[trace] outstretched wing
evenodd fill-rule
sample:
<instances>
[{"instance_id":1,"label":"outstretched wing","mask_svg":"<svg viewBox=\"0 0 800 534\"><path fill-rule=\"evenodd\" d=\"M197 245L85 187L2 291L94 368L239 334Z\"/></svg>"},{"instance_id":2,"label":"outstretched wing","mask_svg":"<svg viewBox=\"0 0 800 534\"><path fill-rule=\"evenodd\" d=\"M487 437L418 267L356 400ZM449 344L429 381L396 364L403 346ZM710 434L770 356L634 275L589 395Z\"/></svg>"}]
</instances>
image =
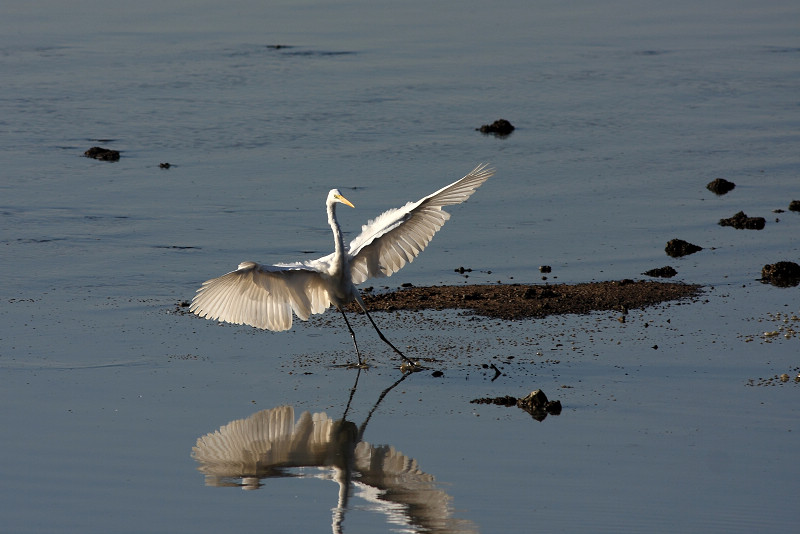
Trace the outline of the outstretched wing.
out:
<instances>
[{"instance_id":1,"label":"outstretched wing","mask_svg":"<svg viewBox=\"0 0 800 534\"><path fill-rule=\"evenodd\" d=\"M250 262L242 262L236 270L214 279L206 281L193 298L190 311L204 318L238 324L245 324L259 328L277 331L288 330L292 324L292 310L301 320L307 320L310 314L323 313L331 304L329 294L321 273L302 263L268 266Z\"/></svg>"},{"instance_id":2,"label":"outstretched wing","mask_svg":"<svg viewBox=\"0 0 800 534\"><path fill-rule=\"evenodd\" d=\"M411 202L400 208L387 211L362 227L362 232L350 243L349 252L352 283L359 284L372 277L384 277L389 276L414 259L428 244L434 235L451 216L443 210L444 206L462 203L473 194L475 190L494 174L494 169L487 168L487 164L481 164L463 178L416 202Z\"/></svg>"}]
</instances>

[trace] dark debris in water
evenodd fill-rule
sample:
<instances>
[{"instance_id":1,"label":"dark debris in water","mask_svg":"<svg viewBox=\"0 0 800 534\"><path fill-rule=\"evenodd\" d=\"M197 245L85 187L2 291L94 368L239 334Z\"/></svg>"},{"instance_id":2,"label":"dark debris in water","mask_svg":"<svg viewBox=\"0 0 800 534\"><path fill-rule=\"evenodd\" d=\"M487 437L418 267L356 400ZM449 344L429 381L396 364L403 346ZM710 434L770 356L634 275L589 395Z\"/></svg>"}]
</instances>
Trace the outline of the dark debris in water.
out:
<instances>
[{"instance_id":1,"label":"dark debris in water","mask_svg":"<svg viewBox=\"0 0 800 534\"><path fill-rule=\"evenodd\" d=\"M492 404L496 405L509 407L510 406L516 406L518 398L507 394L506 396L500 397L488 397L476 399L471 400L470 403L477 404Z\"/></svg>"},{"instance_id":2,"label":"dark debris in water","mask_svg":"<svg viewBox=\"0 0 800 534\"><path fill-rule=\"evenodd\" d=\"M724 227L729 226L739 229L745 229L762 230L765 226L765 218L761 217L748 217L742 210L730 218L724 219L720 219L719 225Z\"/></svg>"},{"instance_id":3,"label":"dark debris in water","mask_svg":"<svg viewBox=\"0 0 800 534\"><path fill-rule=\"evenodd\" d=\"M191 302L187 300L182 300L177 303L171 312L177 315L192 315L189 311L190 305L191 307Z\"/></svg>"},{"instance_id":4,"label":"dark debris in water","mask_svg":"<svg viewBox=\"0 0 800 534\"><path fill-rule=\"evenodd\" d=\"M84 156L91 158L96 159L103 161L119 161L120 157L120 153L118 151L105 148L97 146L95 146L84 152Z\"/></svg>"},{"instance_id":5,"label":"dark debris in water","mask_svg":"<svg viewBox=\"0 0 800 534\"><path fill-rule=\"evenodd\" d=\"M669 278L673 277L677 275L677 271L673 267L669 266L662 267L649 270L643 273L644 275L652 277Z\"/></svg>"},{"instance_id":6,"label":"dark debris in water","mask_svg":"<svg viewBox=\"0 0 800 534\"><path fill-rule=\"evenodd\" d=\"M699 246L677 238L669 241L665 248L665 252L672 257L680 257L692 254L704 249Z\"/></svg>"},{"instance_id":7,"label":"dark debris in water","mask_svg":"<svg viewBox=\"0 0 800 534\"><path fill-rule=\"evenodd\" d=\"M723 178L717 178L706 185L707 189L718 195L723 195L729 192L735 188L735 184Z\"/></svg>"},{"instance_id":8,"label":"dark debris in water","mask_svg":"<svg viewBox=\"0 0 800 534\"><path fill-rule=\"evenodd\" d=\"M790 372L792 373L784 373L765 378L761 377L754 379L752 378L747 381L746 385L752 387L762 387L786 385L796 385L800 384L800 368L796 368Z\"/></svg>"},{"instance_id":9,"label":"dark debris in water","mask_svg":"<svg viewBox=\"0 0 800 534\"><path fill-rule=\"evenodd\" d=\"M485 316L511 320L569 313L578 314L607 310L636 309L664 302L699 296L701 286L678 283L647 281L622 280L574 284L538 285L525 285L517 284L415 287L382 294L365 295L364 300L369 310L382 311L436 309L466 309ZM355 312L360 311L352 304L348 310Z\"/></svg>"},{"instance_id":10,"label":"dark debris in water","mask_svg":"<svg viewBox=\"0 0 800 534\"><path fill-rule=\"evenodd\" d=\"M470 400L471 404L490 404L508 407L512 406L516 406L528 412L532 417L538 421L542 421L549 415L560 415L562 408L560 401L549 401L545 393L540 390L535 390L525 397L517 398L510 395L492 398L488 397Z\"/></svg>"},{"instance_id":11,"label":"dark debris in water","mask_svg":"<svg viewBox=\"0 0 800 534\"><path fill-rule=\"evenodd\" d=\"M796 263L788 261L781 261L774 264L767 264L762 269L762 275L761 282L768 283L780 287L792 287L800 285L800 266Z\"/></svg>"},{"instance_id":12,"label":"dark debris in water","mask_svg":"<svg viewBox=\"0 0 800 534\"><path fill-rule=\"evenodd\" d=\"M477 130L484 134L492 134L498 137L506 137L512 133L516 128L508 121L504 119L499 119L490 124L485 124L475 130Z\"/></svg>"}]
</instances>

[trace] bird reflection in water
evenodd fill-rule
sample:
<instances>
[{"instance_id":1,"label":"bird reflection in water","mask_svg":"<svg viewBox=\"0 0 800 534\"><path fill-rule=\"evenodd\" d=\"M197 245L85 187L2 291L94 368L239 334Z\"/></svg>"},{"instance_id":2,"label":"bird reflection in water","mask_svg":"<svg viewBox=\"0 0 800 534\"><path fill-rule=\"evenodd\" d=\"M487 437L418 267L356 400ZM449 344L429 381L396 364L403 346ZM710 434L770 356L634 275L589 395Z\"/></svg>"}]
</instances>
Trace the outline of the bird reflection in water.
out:
<instances>
[{"instance_id":1,"label":"bird reflection in water","mask_svg":"<svg viewBox=\"0 0 800 534\"><path fill-rule=\"evenodd\" d=\"M303 412L296 421L293 406L282 406L257 412L247 418L233 421L198 439L191 456L200 464L198 470L205 474L206 486L235 486L247 490L259 489L266 478L290 477L334 480L339 485L338 504L333 510L332 529L334 533L343 532L343 524L352 490L356 487L359 496L377 505L391 523L405 525L412 532L438 532L459 533L478 532L473 522L452 518L451 497L438 487L433 476L422 471L415 460L387 445L376 446L362 441L367 424L384 397L410 375L406 374L382 392L360 427L346 419L361 375L359 370L342 418L334 421L324 413ZM319 468L310 474L302 468Z\"/></svg>"}]
</instances>

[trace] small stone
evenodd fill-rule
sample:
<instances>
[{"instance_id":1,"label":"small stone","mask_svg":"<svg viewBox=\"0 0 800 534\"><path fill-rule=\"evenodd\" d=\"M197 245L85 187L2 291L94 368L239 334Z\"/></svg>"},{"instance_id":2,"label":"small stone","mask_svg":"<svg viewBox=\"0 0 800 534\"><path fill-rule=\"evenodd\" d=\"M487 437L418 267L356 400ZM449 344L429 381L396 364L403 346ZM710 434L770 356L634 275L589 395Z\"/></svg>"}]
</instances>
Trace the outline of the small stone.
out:
<instances>
[{"instance_id":1,"label":"small stone","mask_svg":"<svg viewBox=\"0 0 800 534\"><path fill-rule=\"evenodd\" d=\"M535 390L525 397L517 399L516 405L520 408L528 412L532 417L538 421L544 420L548 414L553 415L560 415L562 408L560 401L549 401L544 393L540 390Z\"/></svg>"},{"instance_id":2,"label":"small stone","mask_svg":"<svg viewBox=\"0 0 800 534\"><path fill-rule=\"evenodd\" d=\"M100 160L105 161L118 161L120 158L120 154L118 151L95 146L91 148L84 152L84 156L91 158Z\"/></svg>"},{"instance_id":3,"label":"small stone","mask_svg":"<svg viewBox=\"0 0 800 534\"><path fill-rule=\"evenodd\" d=\"M521 398L517 400L516 404L521 407L540 408L544 408L548 401L546 394L540 390L535 390L525 397Z\"/></svg>"},{"instance_id":4,"label":"small stone","mask_svg":"<svg viewBox=\"0 0 800 534\"><path fill-rule=\"evenodd\" d=\"M508 121L504 119L499 119L491 124L486 124L476 129L485 134L493 134L499 137L505 137L511 134L516 128Z\"/></svg>"},{"instance_id":5,"label":"small stone","mask_svg":"<svg viewBox=\"0 0 800 534\"><path fill-rule=\"evenodd\" d=\"M702 247L692 244L680 239L672 239L666 244L665 250L668 255L672 257L680 257L692 254L702 250Z\"/></svg>"},{"instance_id":6,"label":"small stone","mask_svg":"<svg viewBox=\"0 0 800 534\"><path fill-rule=\"evenodd\" d=\"M761 281L767 283L780 287L793 287L800 284L800 267L797 263L786 261L782 261L774 264L767 264L762 268Z\"/></svg>"},{"instance_id":7,"label":"small stone","mask_svg":"<svg viewBox=\"0 0 800 534\"><path fill-rule=\"evenodd\" d=\"M730 218L726 219L720 219L719 224L721 226L731 226L737 229L749 229L760 230L765 227L765 218L761 217L748 217L742 210Z\"/></svg>"},{"instance_id":8,"label":"small stone","mask_svg":"<svg viewBox=\"0 0 800 534\"><path fill-rule=\"evenodd\" d=\"M547 403L546 410L549 414L554 415L560 415L562 408L561 402L558 400L550 401Z\"/></svg>"},{"instance_id":9,"label":"small stone","mask_svg":"<svg viewBox=\"0 0 800 534\"><path fill-rule=\"evenodd\" d=\"M706 185L707 189L718 195L723 195L729 192L735 188L735 184L723 178L717 178Z\"/></svg>"}]
</instances>

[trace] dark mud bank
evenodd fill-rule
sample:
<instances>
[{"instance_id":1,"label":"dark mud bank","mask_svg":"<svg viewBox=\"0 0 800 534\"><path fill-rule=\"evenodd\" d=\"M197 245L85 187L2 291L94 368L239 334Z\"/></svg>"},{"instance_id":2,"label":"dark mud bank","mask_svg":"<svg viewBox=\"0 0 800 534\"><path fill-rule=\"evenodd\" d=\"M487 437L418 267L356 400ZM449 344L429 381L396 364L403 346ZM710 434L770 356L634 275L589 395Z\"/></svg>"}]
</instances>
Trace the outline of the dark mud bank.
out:
<instances>
[{"instance_id":1,"label":"dark mud bank","mask_svg":"<svg viewBox=\"0 0 800 534\"><path fill-rule=\"evenodd\" d=\"M594 311L613 310L622 311L650 306L664 302L698 297L702 286L689 284L646 281L623 280L575 284L539 285L481 285L418 287L406 288L390 293L363 296L368 309L378 311L437 309L465 309L481 315L509 320L533 317L543 317L554 314L582 314ZM356 311L356 307L351 305L351 310Z\"/></svg>"}]
</instances>

